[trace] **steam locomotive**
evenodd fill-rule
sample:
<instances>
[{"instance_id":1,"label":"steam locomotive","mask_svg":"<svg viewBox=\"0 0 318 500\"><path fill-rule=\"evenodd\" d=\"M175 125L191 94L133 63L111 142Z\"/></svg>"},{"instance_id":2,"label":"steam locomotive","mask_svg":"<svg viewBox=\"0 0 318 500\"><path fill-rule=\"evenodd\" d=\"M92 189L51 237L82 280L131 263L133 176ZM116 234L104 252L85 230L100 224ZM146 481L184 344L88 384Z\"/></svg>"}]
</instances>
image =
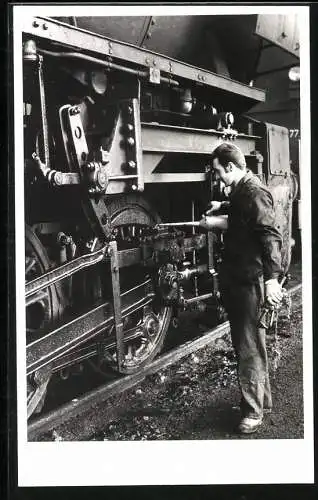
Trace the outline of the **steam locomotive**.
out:
<instances>
[{"instance_id":1,"label":"steam locomotive","mask_svg":"<svg viewBox=\"0 0 318 500\"><path fill-rule=\"evenodd\" d=\"M265 100L265 92L248 84L248 71L242 76L233 62L233 72L241 81L232 78L215 39L205 17L183 16L154 18L26 18L23 27L23 91L24 113L26 362L28 417L41 411L52 375L88 360L98 369L113 370L121 374L131 374L143 369L161 351L169 325L185 310L206 311L218 325L225 317L218 289L218 268L222 258L222 233L201 231L196 222L212 200L223 200L227 194L212 178L209 164L211 153L221 142L235 142L245 154L248 167L267 184L276 202L277 222L283 236L283 264L287 271L291 256L291 236L292 202L295 196L289 161L289 136L286 128L249 119L247 112L254 104ZM197 36L196 51L189 52L189 36L209 33L209 43Z\"/></svg>"}]
</instances>

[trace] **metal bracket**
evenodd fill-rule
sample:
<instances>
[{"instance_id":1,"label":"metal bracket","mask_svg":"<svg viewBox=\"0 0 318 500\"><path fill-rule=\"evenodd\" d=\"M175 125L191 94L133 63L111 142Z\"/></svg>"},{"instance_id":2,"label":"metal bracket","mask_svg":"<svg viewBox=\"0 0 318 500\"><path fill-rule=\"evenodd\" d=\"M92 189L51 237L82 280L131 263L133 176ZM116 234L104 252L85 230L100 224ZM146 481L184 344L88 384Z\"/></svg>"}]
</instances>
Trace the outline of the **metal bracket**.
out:
<instances>
[{"instance_id":1,"label":"metal bracket","mask_svg":"<svg viewBox=\"0 0 318 500\"><path fill-rule=\"evenodd\" d=\"M149 70L149 82L152 83L156 84L160 84L160 70L161 69L157 68L150 67Z\"/></svg>"},{"instance_id":2,"label":"metal bracket","mask_svg":"<svg viewBox=\"0 0 318 500\"><path fill-rule=\"evenodd\" d=\"M141 133L140 110L140 104L137 98L122 101L120 104L123 122L124 122L124 127L126 131L124 144L127 163L126 161L127 170L135 177L135 181L131 186L133 190L144 191L144 181L142 173L142 150ZM128 180L129 176L125 176L126 177Z\"/></svg>"},{"instance_id":3,"label":"metal bracket","mask_svg":"<svg viewBox=\"0 0 318 500\"><path fill-rule=\"evenodd\" d=\"M119 265L117 245L117 241L111 241L109 244L108 254L110 258L111 273L112 283L113 303L114 311L114 321L116 337L117 363L119 372L122 372L122 368L124 360L124 354L123 331L123 324L121 308L120 284L119 273Z\"/></svg>"},{"instance_id":4,"label":"metal bracket","mask_svg":"<svg viewBox=\"0 0 318 500\"><path fill-rule=\"evenodd\" d=\"M76 166L80 173L82 178L84 174L83 167L87 164L88 152L88 148L85 135L80 113L80 106L72 106L70 107L65 107L63 110L66 114L71 137L75 152ZM69 156L72 157L72 155Z\"/></svg>"},{"instance_id":5,"label":"metal bracket","mask_svg":"<svg viewBox=\"0 0 318 500\"><path fill-rule=\"evenodd\" d=\"M269 174L279 176L285 176L285 174L290 175L290 167L289 134L288 129L284 127L268 123L264 123L267 137L267 147L269 160L268 163Z\"/></svg>"},{"instance_id":6,"label":"metal bracket","mask_svg":"<svg viewBox=\"0 0 318 500\"><path fill-rule=\"evenodd\" d=\"M66 114L66 124L69 130L71 139L71 144L68 143L67 131L62 126L62 131L67 158L69 163L71 162L71 150L69 151L70 146L74 146L71 149L75 150L76 164L81 180L88 185L88 192L93 195L96 195L105 193L108 183L107 165L109 156L107 151L104 151L101 147L99 152L101 160L100 162L87 162L88 156L88 148L84 130L80 114L80 106L66 106L60 109L60 117L61 125L65 124L63 118ZM70 177L64 179L66 184L77 183L73 178L75 174L66 174ZM60 180L62 185L62 176ZM57 183L56 178L54 183Z\"/></svg>"}]
</instances>

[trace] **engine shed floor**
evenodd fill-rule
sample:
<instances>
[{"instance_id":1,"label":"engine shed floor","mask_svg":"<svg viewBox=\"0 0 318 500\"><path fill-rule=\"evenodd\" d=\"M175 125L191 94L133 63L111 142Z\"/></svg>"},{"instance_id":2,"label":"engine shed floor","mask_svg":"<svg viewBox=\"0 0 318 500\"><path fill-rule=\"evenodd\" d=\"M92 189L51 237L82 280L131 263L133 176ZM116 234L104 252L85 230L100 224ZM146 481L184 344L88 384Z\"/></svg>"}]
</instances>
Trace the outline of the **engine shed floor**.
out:
<instances>
[{"instance_id":1,"label":"engine shed floor","mask_svg":"<svg viewBox=\"0 0 318 500\"><path fill-rule=\"evenodd\" d=\"M128 393L126 401L121 401L126 407L126 411L117 421L110 422L96 435L92 436L90 440L189 440L246 439L296 439L304 437L303 417L302 307L301 289L293 298L291 322L280 322L278 326L279 335L275 346L273 335L268 337L268 346L274 407L271 414L265 416L264 423L256 434L241 437L234 432L239 418L239 394L236 377L236 362L229 335L225 336L159 373L148 377L138 386ZM299 266L293 266L291 286L298 282L301 274Z\"/></svg>"},{"instance_id":2,"label":"engine shed floor","mask_svg":"<svg viewBox=\"0 0 318 500\"><path fill-rule=\"evenodd\" d=\"M291 270L291 280L286 287L299 290L292 295L292 313L289 321L281 319L278 324L278 336L268 335L268 349L274 409L271 414L265 416L264 423L257 433L247 436L240 436L234 431L239 419L239 393L236 375L236 362L230 339L229 332L209 343L176 361L157 372L152 372L132 387L110 397L107 403L102 401L93 403L75 417L65 422L61 421L52 432L41 433L30 440L58 441L147 441L202 440L265 439L302 439L304 435L303 400L303 332L301 270L301 265L292 265ZM206 327L198 322L198 316L191 317L186 315L179 330L173 332L171 344L178 341L178 334L182 334L186 341L196 338L206 331Z\"/></svg>"}]
</instances>

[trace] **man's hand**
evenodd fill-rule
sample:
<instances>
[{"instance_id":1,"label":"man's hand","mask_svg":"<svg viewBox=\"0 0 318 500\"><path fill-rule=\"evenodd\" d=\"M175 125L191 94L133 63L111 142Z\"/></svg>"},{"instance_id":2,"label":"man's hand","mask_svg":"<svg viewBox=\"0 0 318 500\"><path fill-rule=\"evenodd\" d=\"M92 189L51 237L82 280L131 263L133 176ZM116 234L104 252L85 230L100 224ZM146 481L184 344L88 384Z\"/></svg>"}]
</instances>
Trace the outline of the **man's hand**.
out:
<instances>
[{"instance_id":1,"label":"man's hand","mask_svg":"<svg viewBox=\"0 0 318 500\"><path fill-rule=\"evenodd\" d=\"M265 298L268 303L273 306L278 305L281 301L283 297L283 293L282 288L277 279L269 279L265 284Z\"/></svg>"},{"instance_id":2,"label":"man's hand","mask_svg":"<svg viewBox=\"0 0 318 500\"><path fill-rule=\"evenodd\" d=\"M219 201L211 201L209 204L209 205L211 208L206 211L205 214L205 215L209 216L210 215L214 212L220 210L221 208L222 203Z\"/></svg>"},{"instance_id":3,"label":"man's hand","mask_svg":"<svg viewBox=\"0 0 318 500\"><path fill-rule=\"evenodd\" d=\"M212 229L212 227L209 223L209 221L210 217L203 215L201 220L199 222L201 228L208 230Z\"/></svg>"},{"instance_id":4,"label":"man's hand","mask_svg":"<svg viewBox=\"0 0 318 500\"><path fill-rule=\"evenodd\" d=\"M227 216L207 216L205 214L199 222L200 227L201 227L207 230L218 229L222 230L226 230L228 225L227 220Z\"/></svg>"}]
</instances>

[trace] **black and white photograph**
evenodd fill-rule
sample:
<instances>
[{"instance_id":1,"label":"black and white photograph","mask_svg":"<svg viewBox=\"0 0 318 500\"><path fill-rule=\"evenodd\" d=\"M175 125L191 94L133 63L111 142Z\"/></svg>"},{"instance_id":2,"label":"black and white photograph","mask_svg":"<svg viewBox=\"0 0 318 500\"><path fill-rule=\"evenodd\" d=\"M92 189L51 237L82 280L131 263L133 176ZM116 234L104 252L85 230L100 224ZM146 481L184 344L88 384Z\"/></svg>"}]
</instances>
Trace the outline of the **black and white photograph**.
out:
<instances>
[{"instance_id":1,"label":"black and white photograph","mask_svg":"<svg viewBox=\"0 0 318 500\"><path fill-rule=\"evenodd\" d=\"M294 5L110 5L13 5L14 111L14 164L17 396L17 453L19 486L78 486L314 483L312 325L310 98L309 6Z\"/></svg>"}]
</instances>

